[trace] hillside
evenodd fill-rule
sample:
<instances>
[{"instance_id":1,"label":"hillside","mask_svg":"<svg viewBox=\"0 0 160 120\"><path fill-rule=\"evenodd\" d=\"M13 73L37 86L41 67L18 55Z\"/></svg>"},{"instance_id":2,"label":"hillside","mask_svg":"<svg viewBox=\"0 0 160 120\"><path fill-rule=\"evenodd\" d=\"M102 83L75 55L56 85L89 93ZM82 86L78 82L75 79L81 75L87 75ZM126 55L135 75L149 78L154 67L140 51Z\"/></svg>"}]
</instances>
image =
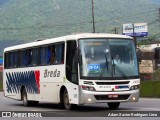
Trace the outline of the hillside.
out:
<instances>
[{"instance_id":1,"label":"hillside","mask_svg":"<svg viewBox=\"0 0 160 120\"><path fill-rule=\"evenodd\" d=\"M40 39L47 38L56 37L73 33L78 32L92 32L91 0L0 0L1 5L0 6L0 42L1 42L0 46L1 52L4 47L16 44L32 41L36 39ZM159 28L159 24L156 20L158 19L158 12L157 8L160 8L159 0L99 0L94 0L96 29L97 32L113 32L114 27L117 27L120 34L122 33L121 28L123 23L145 22L149 23L149 31L150 35L158 33Z\"/></svg>"}]
</instances>

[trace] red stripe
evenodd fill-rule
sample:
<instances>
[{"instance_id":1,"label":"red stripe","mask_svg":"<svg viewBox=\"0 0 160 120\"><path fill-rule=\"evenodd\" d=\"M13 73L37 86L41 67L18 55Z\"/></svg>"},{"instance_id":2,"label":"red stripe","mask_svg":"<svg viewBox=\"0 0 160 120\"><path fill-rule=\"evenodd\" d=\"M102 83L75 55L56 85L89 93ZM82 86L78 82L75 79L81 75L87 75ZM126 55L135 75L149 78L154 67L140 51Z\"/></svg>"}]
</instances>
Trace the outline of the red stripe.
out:
<instances>
[{"instance_id":1,"label":"red stripe","mask_svg":"<svg viewBox=\"0 0 160 120\"><path fill-rule=\"evenodd\" d=\"M38 88L38 90L40 94L40 71L38 70L36 71L35 72L36 83Z\"/></svg>"}]
</instances>

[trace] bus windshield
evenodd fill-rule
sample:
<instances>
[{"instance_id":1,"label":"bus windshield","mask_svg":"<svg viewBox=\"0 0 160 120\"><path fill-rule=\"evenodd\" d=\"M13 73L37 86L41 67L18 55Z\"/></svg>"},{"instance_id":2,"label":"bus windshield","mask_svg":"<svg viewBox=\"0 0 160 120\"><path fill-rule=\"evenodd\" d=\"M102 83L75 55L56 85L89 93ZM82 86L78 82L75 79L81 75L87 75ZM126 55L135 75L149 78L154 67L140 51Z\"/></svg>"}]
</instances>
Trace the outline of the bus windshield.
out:
<instances>
[{"instance_id":1,"label":"bus windshield","mask_svg":"<svg viewBox=\"0 0 160 120\"><path fill-rule=\"evenodd\" d=\"M138 69L138 65L137 60L136 53L133 41L132 39L112 39L98 38L95 38L91 39L80 39L79 42L79 46L81 53L80 68L80 77L81 79L94 80L98 80L117 79L129 79L138 78L139 76Z\"/></svg>"}]
</instances>

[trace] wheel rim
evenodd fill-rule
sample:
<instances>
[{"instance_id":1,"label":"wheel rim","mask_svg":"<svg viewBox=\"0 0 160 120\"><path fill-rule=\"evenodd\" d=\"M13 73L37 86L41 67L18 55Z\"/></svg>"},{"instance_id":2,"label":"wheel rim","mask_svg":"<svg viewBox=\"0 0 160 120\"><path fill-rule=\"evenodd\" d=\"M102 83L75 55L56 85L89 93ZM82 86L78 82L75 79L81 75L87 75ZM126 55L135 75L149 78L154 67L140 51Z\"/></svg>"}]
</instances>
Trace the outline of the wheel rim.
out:
<instances>
[{"instance_id":1,"label":"wheel rim","mask_svg":"<svg viewBox=\"0 0 160 120\"><path fill-rule=\"evenodd\" d=\"M26 100L27 102L26 97L26 96L24 94L23 101L26 106Z\"/></svg>"}]
</instances>

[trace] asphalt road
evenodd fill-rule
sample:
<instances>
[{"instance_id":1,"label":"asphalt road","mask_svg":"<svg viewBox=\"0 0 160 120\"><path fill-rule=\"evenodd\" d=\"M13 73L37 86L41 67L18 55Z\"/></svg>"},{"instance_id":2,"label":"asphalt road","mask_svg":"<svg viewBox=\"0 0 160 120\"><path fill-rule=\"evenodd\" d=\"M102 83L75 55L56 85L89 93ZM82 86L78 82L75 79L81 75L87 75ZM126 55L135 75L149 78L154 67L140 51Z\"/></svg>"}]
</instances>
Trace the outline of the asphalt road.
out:
<instances>
[{"instance_id":1,"label":"asphalt road","mask_svg":"<svg viewBox=\"0 0 160 120\"><path fill-rule=\"evenodd\" d=\"M22 103L22 101L18 101L4 97L2 92L0 92L0 111L16 111L22 113L26 111L29 112L37 113L38 112L42 112L42 117L44 113L44 115L46 115L54 117L56 117L56 119L60 119L60 117L72 117L73 120L73 117L79 117L79 119L82 119L82 117L94 117L94 119L101 117L102 120L102 118L106 120L107 115L112 113L116 114L116 113L120 114L119 113L125 114L124 113L132 112L145 114L145 112L149 112L153 113L158 111L158 114L160 114L160 99L154 99L144 98L140 98L139 102L137 103L121 103L121 104L118 110L109 110L108 106L104 103L88 105L78 106L75 110L69 111L62 109L59 108L58 105L53 104L49 103L45 103L41 102L40 103L38 106L32 107L24 107ZM114 119L118 117L112 117L112 116L109 118ZM145 119L150 118L148 117L144 119L147 120ZM155 117L155 118L159 119L160 117L159 118Z\"/></svg>"}]
</instances>

